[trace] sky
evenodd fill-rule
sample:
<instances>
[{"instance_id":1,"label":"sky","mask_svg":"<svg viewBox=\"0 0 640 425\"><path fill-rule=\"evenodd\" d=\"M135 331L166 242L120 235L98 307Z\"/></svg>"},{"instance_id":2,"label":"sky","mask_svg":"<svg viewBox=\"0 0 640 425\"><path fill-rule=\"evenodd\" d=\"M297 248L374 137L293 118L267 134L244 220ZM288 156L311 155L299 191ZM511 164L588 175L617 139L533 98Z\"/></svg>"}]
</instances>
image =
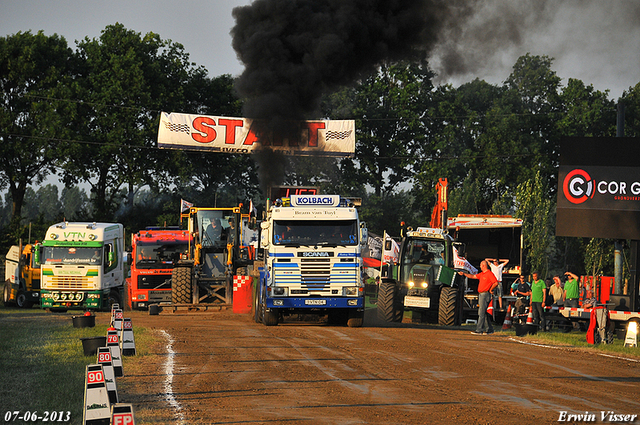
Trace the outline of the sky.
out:
<instances>
[{"instance_id":1,"label":"sky","mask_svg":"<svg viewBox=\"0 0 640 425\"><path fill-rule=\"evenodd\" d=\"M569 77L579 79L598 90L610 90L609 99L617 100L625 89L640 83L640 0L476 0L474 16L443 36L443 42L434 50L431 63L440 76L436 82L458 85L476 78L500 85L508 76L517 58L527 53L554 57L553 67L565 86ZM182 44L193 62L206 68L212 78L224 74L239 75L244 69L231 45L230 31L235 22L231 12L234 7L248 5L251 0L184 0L180 2L161 0L0 0L0 36L8 36L21 31L44 31L45 35L57 34L64 37L73 49L76 40L97 38L106 26L117 22L139 33L155 32L163 39ZM453 68L444 61L452 52L457 54L458 62Z\"/></svg>"}]
</instances>

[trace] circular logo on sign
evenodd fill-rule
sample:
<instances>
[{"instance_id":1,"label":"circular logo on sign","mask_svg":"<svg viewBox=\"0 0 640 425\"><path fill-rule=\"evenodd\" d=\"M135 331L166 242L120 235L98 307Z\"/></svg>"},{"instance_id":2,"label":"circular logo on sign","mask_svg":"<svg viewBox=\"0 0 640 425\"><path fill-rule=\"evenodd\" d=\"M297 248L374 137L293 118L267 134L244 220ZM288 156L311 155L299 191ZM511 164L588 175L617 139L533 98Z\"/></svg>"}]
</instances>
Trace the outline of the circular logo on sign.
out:
<instances>
[{"instance_id":1,"label":"circular logo on sign","mask_svg":"<svg viewBox=\"0 0 640 425\"><path fill-rule=\"evenodd\" d=\"M563 182L563 193L568 201L575 204L580 204L593 197L595 192L595 182L586 171L579 169L575 169L568 173Z\"/></svg>"}]
</instances>

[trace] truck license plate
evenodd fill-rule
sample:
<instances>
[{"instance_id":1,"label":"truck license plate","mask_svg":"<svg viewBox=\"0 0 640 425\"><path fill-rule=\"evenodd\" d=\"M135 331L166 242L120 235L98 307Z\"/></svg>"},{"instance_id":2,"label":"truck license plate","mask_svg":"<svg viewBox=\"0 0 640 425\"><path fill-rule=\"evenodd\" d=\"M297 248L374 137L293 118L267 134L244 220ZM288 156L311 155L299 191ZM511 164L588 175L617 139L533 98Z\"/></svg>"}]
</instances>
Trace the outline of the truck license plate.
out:
<instances>
[{"instance_id":1,"label":"truck license plate","mask_svg":"<svg viewBox=\"0 0 640 425\"><path fill-rule=\"evenodd\" d=\"M305 305L326 305L326 300L321 300L307 299L309 300L305 300Z\"/></svg>"},{"instance_id":2,"label":"truck license plate","mask_svg":"<svg viewBox=\"0 0 640 425\"><path fill-rule=\"evenodd\" d=\"M413 307L430 308L430 299L431 298L427 297L405 296L404 301L404 306L407 307Z\"/></svg>"}]
</instances>

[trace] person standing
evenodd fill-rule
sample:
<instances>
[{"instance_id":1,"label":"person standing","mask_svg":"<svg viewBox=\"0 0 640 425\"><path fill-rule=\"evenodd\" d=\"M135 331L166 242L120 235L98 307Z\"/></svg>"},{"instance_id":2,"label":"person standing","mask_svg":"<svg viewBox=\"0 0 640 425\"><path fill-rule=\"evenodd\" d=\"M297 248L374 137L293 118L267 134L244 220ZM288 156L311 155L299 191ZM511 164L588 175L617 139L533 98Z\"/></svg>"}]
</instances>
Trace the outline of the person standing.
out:
<instances>
[{"instance_id":1,"label":"person standing","mask_svg":"<svg viewBox=\"0 0 640 425\"><path fill-rule=\"evenodd\" d=\"M532 277L533 281L531 287L531 302L530 306L533 313L533 324L536 324L540 326L542 330L546 330L546 325L544 311L546 295L546 285L544 280L540 279L538 272L533 272Z\"/></svg>"},{"instance_id":2,"label":"person standing","mask_svg":"<svg viewBox=\"0 0 640 425\"><path fill-rule=\"evenodd\" d=\"M559 276L555 275L553 278L553 285L549 289L549 293L553 299L553 304L557 306L563 306L564 291L561 285L561 281Z\"/></svg>"},{"instance_id":3,"label":"person standing","mask_svg":"<svg viewBox=\"0 0 640 425\"><path fill-rule=\"evenodd\" d=\"M487 318L487 308L491 299L493 292L498 285L498 281L493 273L490 269L487 260L480 262L481 273L471 274L460 271L459 274L472 279L479 279L478 292L478 319L476 329L477 330L470 332L475 335L483 335L492 334L494 331L490 319Z\"/></svg>"},{"instance_id":4,"label":"person standing","mask_svg":"<svg viewBox=\"0 0 640 425\"><path fill-rule=\"evenodd\" d=\"M500 309L503 310L503 294L502 279L503 269L509 261L509 259L494 259L486 258L485 261L487 261L491 270L495 276L498 282L497 291L496 289L495 297L498 300Z\"/></svg>"},{"instance_id":5,"label":"person standing","mask_svg":"<svg viewBox=\"0 0 640 425\"><path fill-rule=\"evenodd\" d=\"M564 307L569 308L578 308L579 291L578 276L570 272L566 272L565 275L569 279L565 282L564 289Z\"/></svg>"},{"instance_id":6,"label":"person standing","mask_svg":"<svg viewBox=\"0 0 640 425\"><path fill-rule=\"evenodd\" d=\"M524 275L520 275L518 280L514 283L516 287L512 294L518 298L515 304L516 314L522 314L526 312L526 307L530 305L530 301L531 291L530 285L525 279Z\"/></svg>"}]
</instances>

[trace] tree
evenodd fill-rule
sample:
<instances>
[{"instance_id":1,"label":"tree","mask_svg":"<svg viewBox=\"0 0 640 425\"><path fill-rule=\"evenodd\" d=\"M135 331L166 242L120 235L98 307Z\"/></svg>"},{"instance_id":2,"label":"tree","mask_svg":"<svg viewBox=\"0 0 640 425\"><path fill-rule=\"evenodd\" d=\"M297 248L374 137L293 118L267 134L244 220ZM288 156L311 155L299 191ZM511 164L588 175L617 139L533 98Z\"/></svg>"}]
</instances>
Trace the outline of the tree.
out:
<instances>
[{"instance_id":1,"label":"tree","mask_svg":"<svg viewBox=\"0 0 640 425\"><path fill-rule=\"evenodd\" d=\"M516 215L524 221L522 229L526 259L525 263L529 264L531 271L538 271L542 277L546 276L549 266L548 259L553 237L551 222L554 206L548 195L549 190L546 185L546 181L541 172L537 170L533 179L520 184L516 191Z\"/></svg>"},{"instance_id":2,"label":"tree","mask_svg":"<svg viewBox=\"0 0 640 425\"><path fill-rule=\"evenodd\" d=\"M432 87L431 79L433 75L426 63L414 63L400 62L382 65L379 70L366 78L353 89L347 89L355 97L351 100L341 97L347 104L334 104L332 119L349 112L356 119L356 160L342 160L342 166L346 181L352 182L353 187L369 185L377 197L382 197L384 192L391 192L401 183L407 182L413 176L414 159L412 154L425 140L421 119L428 105Z\"/></svg>"},{"instance_id":3,"label":"tree","mask_svg":"<svg viewBox=\"0 0 640 425\"><path fill-rule=\"evenodd\" d=\"M131 209L136 191L143 185L156 185L161 180L153 170L162 169L158 165L160 155L155 148L159 109L179 109L186 104L184 92L192 75L206 72L201 68L193 70L182 45L161 40L157 34L149 33L144 36L126 29L120 23L105 27L99 39L86 39L79 43L78 54L82 64L75 87L75 94L79 101L75 124L78 131L76 139L83 142L67 144L64 153L65 160L63 177L66 184L84 181L90 183L95 219L111 219L123 197L128 205L125 212ZM120 190L124 185L126 189L124 195Z\"/></svg>"},{"instance_id":4,"label":"tree","mask_svg":"<svg viewBox=\"0 0 640 425\"><path fill-rule=\"evenodd\" d=\"M74 63L72 51L68 47L65 39L55 34L49 37L41 31L34 35L27 31L0 38L0 101L2 105L0 114L0 186L8 186L12 202L12 221L16 222L20 218L26 191L31 184L40 184L55 167L57 139L66 138L69 133L69 125L71 109L69 103L59 100L67 97Z\"/></svg>"}]
</instances>

